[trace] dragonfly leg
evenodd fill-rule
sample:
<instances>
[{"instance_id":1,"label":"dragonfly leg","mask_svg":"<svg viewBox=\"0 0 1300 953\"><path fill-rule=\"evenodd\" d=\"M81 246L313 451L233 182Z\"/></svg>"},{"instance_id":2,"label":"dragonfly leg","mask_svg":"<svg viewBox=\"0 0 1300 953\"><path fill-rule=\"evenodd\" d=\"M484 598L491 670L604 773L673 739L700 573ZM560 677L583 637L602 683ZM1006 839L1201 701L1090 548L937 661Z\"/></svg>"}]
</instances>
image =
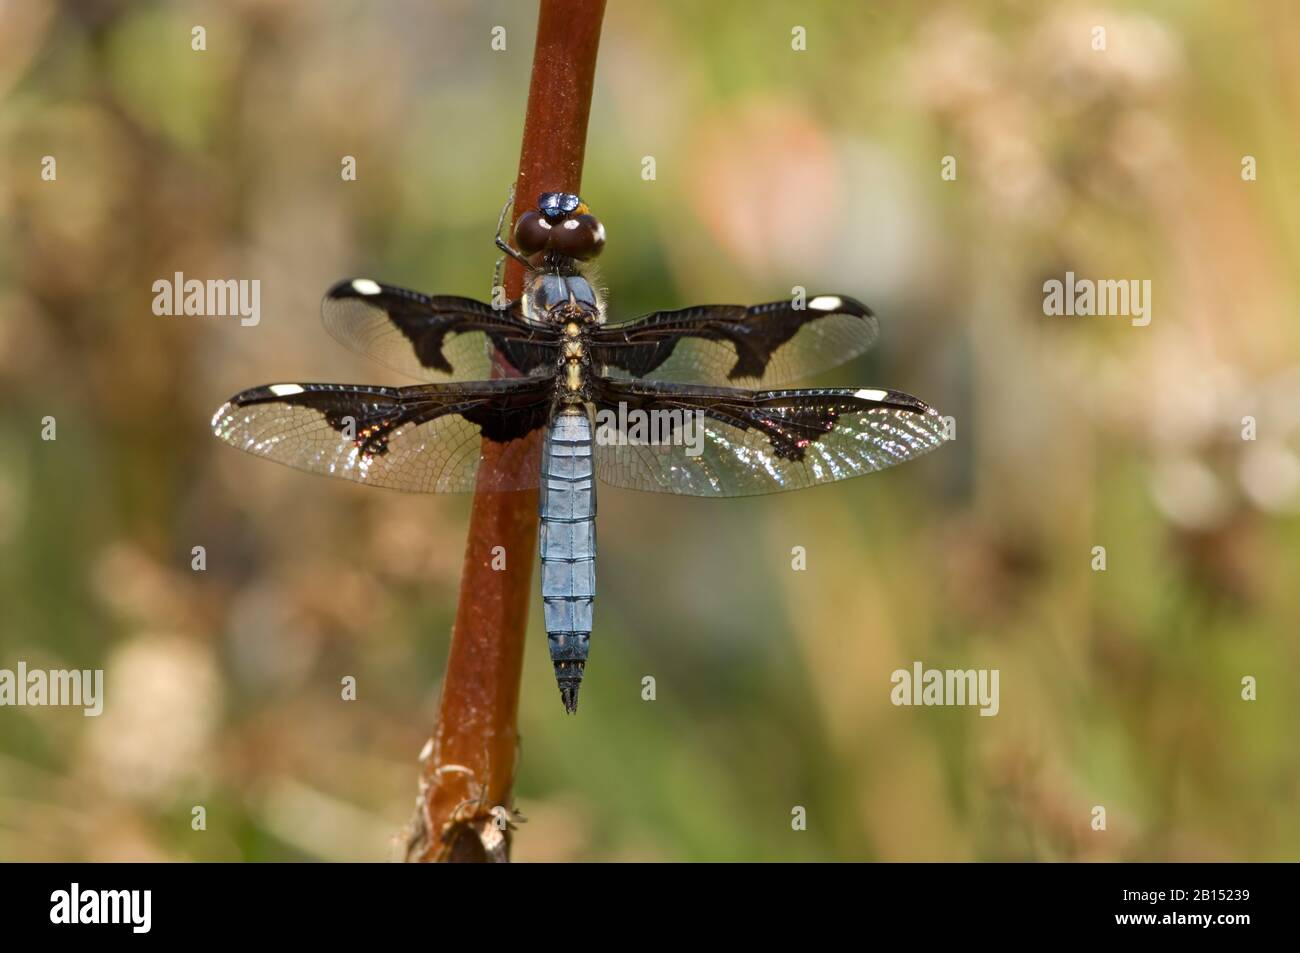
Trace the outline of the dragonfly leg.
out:
<instances>
[{"instance_id":1,"label":"dragonfly leg","mask_svg":"<svg viewBox=\"0 0 1300 953\"><path fill-rule=\"evenodd\" d=\"M491 299L495 307L498 294L498 289L503 289L503 268L505 260L505 255L497 258L495 263L491 288Z\"/></svg>"},{"instance_id":2,"label":"dragonfly leg","mask_svg":"<svg viewBox=\"0 0 1300 953\"><path fill-rule=\"evenodd\" d=\"M495 245L509 256L526 268L530 267L528 259L517 250L510 246L502 236L502 232L508 215L513 206L515 195L515 187L512 182L507 200L502 208L499 218L495 236ZM499 274L503 259L497 262L497 273L498 279L494 284L494 288L500 286Z\"/></svg>"},{"instance_id":3,"label":"dragonfly leg","mask_svg":"<svg viewBox=\"0 0 1300 953\"><path fill-rule=\"evenodd\" d=\"M509 212L512 209L515 195L515 185L513 182L510 187L507 199L501 210L496 231L496 238L500 241L505 221Z\"/></svg>"}]
</instances>

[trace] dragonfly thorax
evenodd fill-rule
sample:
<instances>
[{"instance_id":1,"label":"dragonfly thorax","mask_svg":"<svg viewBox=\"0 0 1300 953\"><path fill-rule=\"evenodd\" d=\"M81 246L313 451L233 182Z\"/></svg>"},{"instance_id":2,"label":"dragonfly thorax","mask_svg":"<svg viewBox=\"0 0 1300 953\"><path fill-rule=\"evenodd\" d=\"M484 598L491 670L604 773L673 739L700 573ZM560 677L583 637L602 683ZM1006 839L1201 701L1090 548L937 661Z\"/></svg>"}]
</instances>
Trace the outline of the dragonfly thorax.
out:
<instances>
[{"instance_id":1,"label":"dragonfly thorax","mask_svg":"<svg viewBox=\"0 0 1300 953\"><path fill-rule=\"evenodd\" d=\"M539 271L529 276L523 296L524 316L531 320L562 325L575 322L584 325L600 323L602 318L599 298L588 280L580 275L568 275Z\"/></svg>"},{"instance_id":2,"label":"dragonfly thorax","mask_svg":"<svg viewBox=\"0 0 1300 953\"><path fill-rule=\"evenodd\" d=\"M587 398L587 374L590 364L587 348L589 329L595 322L594 318L583 321L584 315L568 315L562 326L563 341L558 350L557 367L557 395L562 403L578 403Z\"/></svg>"}]
</instances>

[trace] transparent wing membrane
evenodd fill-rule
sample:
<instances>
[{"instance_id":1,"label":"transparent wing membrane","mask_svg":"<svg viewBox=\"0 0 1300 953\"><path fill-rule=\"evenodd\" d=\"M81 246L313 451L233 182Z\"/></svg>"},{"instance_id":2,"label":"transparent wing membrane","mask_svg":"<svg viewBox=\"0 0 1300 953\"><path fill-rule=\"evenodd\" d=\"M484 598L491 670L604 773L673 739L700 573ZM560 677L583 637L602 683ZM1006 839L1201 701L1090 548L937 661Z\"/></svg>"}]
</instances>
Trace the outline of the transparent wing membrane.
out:
<instances>
[{"instance_id":1,"label":"transparent wing membrane","mask_svg":"<svg viewBox=\"0 0 1300 953\"><path fill-rule=\"evenodd\" d=\"M631 489L711 497L745 496L797 489L864 475L911 460L941 445L945 426L936 411L906 393L882 390L794 390L753 392L741 390L607 382L598 405L610 411L620 403L629 410L672 412L669 438L654 445L632 439L629 426L614 426L614 434L598 432L603 416L597 415L596 474L605 483Z\"/></svg>"},{"instance_id":2,"label":"transparent wing membrane","mask_svg":"<svg viewBox=\"0 0 1300 953\"><path fill-rule=\"evenodd\" d=\"M394 388L333 384L276 384L254 388L233 397L216 412L212 422L214 433L232 446L302 470L409 492L462 492L476 489L480 462L487 453L496 457L491 484L481 488L495 492L536 487L540 468L540 441L526 439L544 426L550 414L551 384L529 378L471 383Z\"/></svg>"},{"instance_id":3,"label":"transparent wing membrane","mask_svg":"<svg viewBox=\"0 0 1300 953\"><path fill-rule=\"evenodd\" d=\"M331 335L346 347L408 377L428 381L461 381L484 380L492 376L491 358L494 349L523 376L554 363L559 340L557 331L549 326L524 320L516 306L498 311L483 302L452 296L431 296L365 279L339 282L327 293L322 304L322 322Z\"/></svg>"},{"instance_id":4,"label":"transparent wing membrane","mask_svg":"<svg viewBox=\"0 0 1300 953\"><path fill-rule=\"evenodd\" d=\"M868 351L878 337L878 322L866 306L848 297L823 295L811 297L801 309L788 300L747 307L736 305L711 305L651 314L632 322L602 327L595 332L591 347L593 359L611 377L733 386L765 387L813 375Z\"/></svg>"}]
</instances>

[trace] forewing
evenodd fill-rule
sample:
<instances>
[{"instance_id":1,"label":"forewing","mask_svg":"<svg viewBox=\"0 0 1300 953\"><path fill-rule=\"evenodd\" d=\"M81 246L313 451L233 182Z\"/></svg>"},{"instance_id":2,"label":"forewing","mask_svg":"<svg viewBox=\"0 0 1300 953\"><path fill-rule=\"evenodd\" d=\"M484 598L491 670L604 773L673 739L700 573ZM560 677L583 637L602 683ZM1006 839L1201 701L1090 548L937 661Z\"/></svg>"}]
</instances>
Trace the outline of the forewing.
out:
<instances>
[{"instance_id":1,"label":"forewing","mask_svg":"<svg viewBox=\"0 0 1300 953\"><path fill-rule=\"evenodd\" d=\"M486 303L455 296L431 296L365 279L355 279L335 284L322 301L322 321L331 335L347 347L409 377L429 381L466 381L490 378L492 349L496 348L509 366L525 376L553 368L559 339L558 332L547 325L526 321L515 305L498 311Z\"/></svg>"},{"instance_id":2,"label":"forewing","mask_svg":"<svg viewBox=\"0 0 1300 953\"><path fill-rule=\"evenodd\" d=\"M482 489L494 492L536 487L540 470L540 441L527 439L547 423L553 387L548 381L527 378L398 388L334 384L272 384L245 390L218 409L211 424L216 435L234 447L307 471L410 492L460 492L476 490L480 461L490 453L495 463Z\"/></svg>"},{"instance_id":3,"label":"forewing","mask_svg":"<svg viewBox=\"0 0 1300 953\"><path fill-rule=\"evenodd\" d=\"M869 308L852 298L821 294L810 298L801 309L788 300L746 307L737 305L706 305L675 311L654 313L625 324L603 326L593 331L591 351L597 366L603 366L605 376L760 388L805 377L842 363L868 350L878 338L878 323Z\"/></svg>"},{"instance_id":4,"label":"forewing","mask_svg":"<svg viewBox=\"0 0 1300 953\"><path fill-rule=\"evenodd\" d=\"M918 399L899 391L858 389L754 391L602 381L597 409L596 474L607 484L633 489L711 497L745 496L797 489L859 476L914 459L942 444L946 427L937 412ZM656 442L635 442L634 411L659 411L659 425L652 414L645 437Z\"/></svg>"}]
</instances>

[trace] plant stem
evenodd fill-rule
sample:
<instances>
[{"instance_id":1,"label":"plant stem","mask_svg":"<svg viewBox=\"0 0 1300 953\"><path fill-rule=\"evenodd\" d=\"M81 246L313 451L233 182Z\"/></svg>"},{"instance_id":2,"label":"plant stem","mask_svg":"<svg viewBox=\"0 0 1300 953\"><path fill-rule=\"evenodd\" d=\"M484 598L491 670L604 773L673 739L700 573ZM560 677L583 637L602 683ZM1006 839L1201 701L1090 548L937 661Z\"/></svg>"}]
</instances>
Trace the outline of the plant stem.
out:
<instances>
[{"instance_id":1,"label":"plant stem","mask_svg":"<svg viewBox=\"0 0 1300 953\"><path fill-rule=\"evenodd\" d=\"M511 833L511 793L518 746L517 714L538 522L538 492L485 493L492 469L502 465L500 447L484 440L478 490L473 500L460 594L437 723L423 760L419 800L407 847L408 861L508 861ZM544 191L579 192L595 67L605 0L541 0L533 64L512 219L516 219ZM507 260L504 286L509 299L517 299L523 290L523 270L515 261ZM503 547L506 568L493 569L493 550ZM540 436L528 457L540 463ZM498 363L498 377L510 371Z\"/></svg>"}]
</instances>

